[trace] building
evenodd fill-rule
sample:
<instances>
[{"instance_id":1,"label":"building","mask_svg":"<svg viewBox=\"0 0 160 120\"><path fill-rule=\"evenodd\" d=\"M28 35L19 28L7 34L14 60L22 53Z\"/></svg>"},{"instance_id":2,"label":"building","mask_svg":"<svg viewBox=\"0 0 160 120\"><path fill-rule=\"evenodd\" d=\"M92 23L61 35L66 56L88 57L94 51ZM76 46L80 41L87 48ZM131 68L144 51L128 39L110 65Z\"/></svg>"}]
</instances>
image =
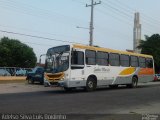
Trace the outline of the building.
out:
<instances>
[{"instance_id":1,"label":"building","mask_svg":"<svg viewBox=\"0 0 160 120\"><path fill-rule=\"evenodd\" d=\"M134 22L133 35L133 51L136 53L141 53L141 49L136 48L140 45L141 35L141 29L140 18L140 14L137 12L136 11L134 18Z\"/></svg>"}]
</instances>

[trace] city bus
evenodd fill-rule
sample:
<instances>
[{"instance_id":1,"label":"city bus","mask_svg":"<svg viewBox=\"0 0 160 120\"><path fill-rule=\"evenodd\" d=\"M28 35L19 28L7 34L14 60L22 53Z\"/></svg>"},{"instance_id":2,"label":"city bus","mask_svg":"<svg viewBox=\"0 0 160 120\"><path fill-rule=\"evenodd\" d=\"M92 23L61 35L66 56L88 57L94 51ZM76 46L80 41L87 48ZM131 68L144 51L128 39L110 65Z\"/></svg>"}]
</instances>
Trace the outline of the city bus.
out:
<instances>
[{"instance_id":1,"label":"city bus","mask_svg":"<svg viewBox=\"0 0 160 120\"><path fill-rule=\"evenodd\" d=\"M152 81L154 78L154 61L152 56L151 55L139 54L131 52L115 50L113 49L104 48L91 46L77 44L74 44L70 45L66 45L49 48L46 54L45 70L44 81L44 85L46 86L50 86L54 85L62 87L66 90L70 90L81 87L82 88L86 89L87 91L91 91L96 90L97 87L102 86L117 87L120 85L125 85L130 88L137 87L138 83L142 83Z\"/></svg>"}]
</instances>

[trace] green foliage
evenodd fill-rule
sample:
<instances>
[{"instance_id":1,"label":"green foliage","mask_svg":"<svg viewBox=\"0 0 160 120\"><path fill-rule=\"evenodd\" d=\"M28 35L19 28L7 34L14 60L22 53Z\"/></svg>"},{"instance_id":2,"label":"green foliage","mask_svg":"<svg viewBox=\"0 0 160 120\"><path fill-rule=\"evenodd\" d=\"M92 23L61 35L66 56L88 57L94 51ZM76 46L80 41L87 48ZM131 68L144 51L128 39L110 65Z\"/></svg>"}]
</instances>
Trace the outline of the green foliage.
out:
<instances>
[{"instance_id":1,"label":"green foliage","mask_svg":"<svg viewBox=\"0 0 160 120\"><path fill-rule=\"evenodd\" d=\"M141 53L144 54L148 54L153 56L154 57L155 67L156 72L159 72L160 70L160 35L158 34L153 34L153 35L149 37L149 36L146 35L145 38L147 40L141 40L140 45L141 46L137 47L142 49Z\"/></svg>"},{"instance_id":2,"label":"green foliage","mask_svg":"<svg viewBox=\"0 0 160 120\"><path fill-rule=\"evenodd\" d=\"M7 38L9 37L3 37L2 39L1 37L0 44L0 66L3 67L3 66L8 67L26 67L24 68L30 67L34 67L36 63L37 59L35 54L32 48L23 43L22 44L19 40L11 39Z\"/></svg>"}]
</instances>

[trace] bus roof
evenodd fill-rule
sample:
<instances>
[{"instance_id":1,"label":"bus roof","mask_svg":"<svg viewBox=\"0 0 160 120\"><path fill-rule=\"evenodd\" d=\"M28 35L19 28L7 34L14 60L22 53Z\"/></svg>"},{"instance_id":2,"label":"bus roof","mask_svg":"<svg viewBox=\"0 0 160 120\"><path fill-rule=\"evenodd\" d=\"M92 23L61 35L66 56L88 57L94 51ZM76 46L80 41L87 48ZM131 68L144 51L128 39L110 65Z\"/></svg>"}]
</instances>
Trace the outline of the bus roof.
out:
<instances>
[{"instance_id":1,"label":"bus roof","mask_svg":"<svg viewBox=\"0 0 160 120\"><path fill-rule=\"evenodd\" d=\"M153 58L151 55L141 54L135 53L124 51L117 50L106 48L97 47L84 45L74 44L73 43L73 48L85 49L99 51L111 53L118 53L127 55L131 55L144 57Z\"/></svg>"}]
</instances>

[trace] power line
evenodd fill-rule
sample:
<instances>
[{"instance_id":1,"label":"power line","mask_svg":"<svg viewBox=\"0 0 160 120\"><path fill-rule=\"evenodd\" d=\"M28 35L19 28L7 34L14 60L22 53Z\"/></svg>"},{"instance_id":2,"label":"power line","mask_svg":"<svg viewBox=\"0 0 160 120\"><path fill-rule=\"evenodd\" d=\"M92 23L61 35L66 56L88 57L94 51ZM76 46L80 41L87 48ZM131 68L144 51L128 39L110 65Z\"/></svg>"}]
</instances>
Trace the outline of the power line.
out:
<instances>
[{"instance_id":1,"label":"power line","mask_svg":"<svg viewBox=\"0 0 160 120\"><path fill-rule=\"evenodd\" d=\"M133 17L130 15L132 14L129 14L125 12L124 11L112 6L113 5L107 4L109 3L104 2L104 5L109 7L109 8L113 9L117 12L129 18Z\"/></svg>"},{"instance_id":2,"label":"power line","mask_svg":"<svg viewBox=\"0 0 160 120\"><path fill-rule=\"evenodd\" d=\"M105 34L106 36L106 31L105 33L106 27L105 29L103 25L103 27L101 26L97 26L96 28L100 30L97 30L101 32L99 32L100 34L104 33L103 36ZM98 8L96 8L95 13L97 11L99 13L104 15L108 15L108 12L107 14L108 11L104 11ZM121 33L121 34L115 35L118 37L118 35L120 36L119 37L121 37L124 41L124 37L128 38L130 36L127 34ZM116 16L115 16L112 14L109 15L114 18L115 18L115 20L119 21L117 22L123 21L121 22L127 23L118 17ZM86 4L85 3L81 1L77 0L71 0L73 1L81 4L82 5ZM113 33L115 33L115 30L116 29L111 28L108 29L112 30L111 29L113 30ZM88 29L90 28L83 27L77 27L79 28ZM127 21L129 25L133 25L132 24ZM119 33L123 31L117 31L116 33ZM103 8L103 3L102 6Z\"/></svg>"},{"instance_id":3,"label":"power line","mask_svg":"<svg viewBox=\"0 0 160 120\"><path fill-rule=\"evenodd\" d=\"M113 11L115 14L117 14L117 15L122 15L125 16L125 18L128 18L128 21L131 21L129 19L131 19L131 17L130 14L132 14L132 12L131 11L129 13L126 13L126 11L129 11L129 9L126 9L127 10L123 9L123 10L125 10L125 11L123 11L117 8L115 8L116 5L110 2L107 3L106 2L104 2L104 5L108 6L110 9L115 10ZM143 20L147 25L151 25L152 24L146 21L146 20ZM144 31L149 31L149 32L152 32L152 31L150 31L150 29L149 28L147 29L147 28L144 28ZM109 0L106 0L106 1L109 1ZM108 3L110 3L109 5ZM127 19L124 19L127 20ZM111 5L110 4L111 4ZM114 7L113 7L114 6ZM122 8L122 7L121 7ZM123 18L124 18L124 17Z\"/></svg>"},{"instance_id":4,"label":"power line","mask_svg":"<svg viewBox=\"0 0 160 120\"><path fill-rule=\"evenodd\" d=\"M104 11L105 10L97 9L98 12L107 16L109 15L110 16L119 22L124 22L125 24L127 23L127 24L129 24L129 25L134 25L131 23L131 20L124 19L124 17L121 18L119 17L118 16L121 16L121 14L117 14L117 12L116 11L112 11L112 13L109 13L109 11ZM116 14L116 16L113 15L113 13ZM119 15L117 16L117 15ZM111 11L110 11L111 12Z\"/></svg>"},{"instance_id":5,"label":"power line","mask_svg":"<svg viewBox=\"0 0 160 120\"><path fill-rule=\"evenodd\" d=\"M0 27L8 28L21 30L29 32L31 32L43 34L51 35L54 36L52 35L57 36L59 36L72 38L79 39L78 37L74 36L67 35L61 34L57 34L44 32L39 31L35 30L28 29L24 28L20 28L15 26L7 26L9 25L5 26L7 25L1 25L0 23Z\"/></svg>"},{"instance_id":6,"label":"power line","mask_svg":"<svg viewBox=\"0 0 160 120\"><path fill-rule=\"evenodd\" d=\"M142 16L146 16L144 17L149 18L153 20L154 21L160 22L159 20L160 18L158 18L156 19L151 16L146 15L145 13L141 12ZM136 10L128 6L123 2L119 0L115 1L122 5L126 7L127 9L128 7L128 11L130 8L130 10L134 11Z\"/></svg>"},{"instance_id":7,"label":"power line","mask_svg":"<svg viewBox=\"0 0 160 120\"><path fill-rule=\"evenodd\" d=\"M144 22L148 25L156 26L155 27L160 25L160 23L159 19L156 19L150 16L149 16L142 12L140 12L143 19L141 20L146 21ZM117 1L113 3L113 2L112 0L112 4L110 0L105 0L107 1L111 3L111 4L115 6L116 5L123 9L125 11L130 12L128 13L132 14L135 12L132 12L136 10L128 6L124 3L122 1L118 0Z\"/></svg>"},{"instance_id":8,"label":"power line","mask_svg":"<svg viewBox=\"0 0 160 120\"><path fill-rule=\"evenodd\" d=\"M80 3L82 5L86 4L85 3L81 1L73 0L72 1Z\"/></svg>"},{"instance_id":9,"label":"power line","mask_svg":"<svg viewBox=\"0 0 160 120\"><path fill-rule=\"evenodd\" d=\"M45 21L47 17L48 18L57 22L61 22L60 21L64 23L67 23L68 26L68 23L75 26L75 23L79 21L79 22L83 22L86 23L88 22L81 19L68 16L56 13L56 12L51 11L35 7L31 5L26 4L19 2L15 3L17 2L11 0L7 1L7 0L5 2L0 1L1 4L0 5L1 6L5 8L7 8L7 10L9 10L13 12L23 13L24 14L36 17L39 17L44 19L45 17ZM13 8L14 10L14 11L10 9ZM19 7L16 5L20 5L20 7ZM74 22L71 22L72 21Z\"/></svg>"},{"instance_id":10,"label":"power line","mask_svg":"<svg viewBox=\"0 0 160 120\"><path fill-rule=\"evenodd\" d=\"M49 40L54 41L64 42L69 43L81 44L83 43L72 42L70 41L60 40L52 38L45 37L32 35L28 34L21 33L15 32L10 31L0 30L0 32L11 34L13 34L23 36L31 37L36 38Z\"/></svg>"},{"instance_id":11,"label":"power line","mask_svg":"<svg viewBox=\"0 0 160 120\"><path fill-rule=\"evenodd\" d=\"M48 46L52 47L52 45L44 44L37 43L29 42L22 42L25 43L32 44L40 46Z\"/></svg>"}]
</instances>

